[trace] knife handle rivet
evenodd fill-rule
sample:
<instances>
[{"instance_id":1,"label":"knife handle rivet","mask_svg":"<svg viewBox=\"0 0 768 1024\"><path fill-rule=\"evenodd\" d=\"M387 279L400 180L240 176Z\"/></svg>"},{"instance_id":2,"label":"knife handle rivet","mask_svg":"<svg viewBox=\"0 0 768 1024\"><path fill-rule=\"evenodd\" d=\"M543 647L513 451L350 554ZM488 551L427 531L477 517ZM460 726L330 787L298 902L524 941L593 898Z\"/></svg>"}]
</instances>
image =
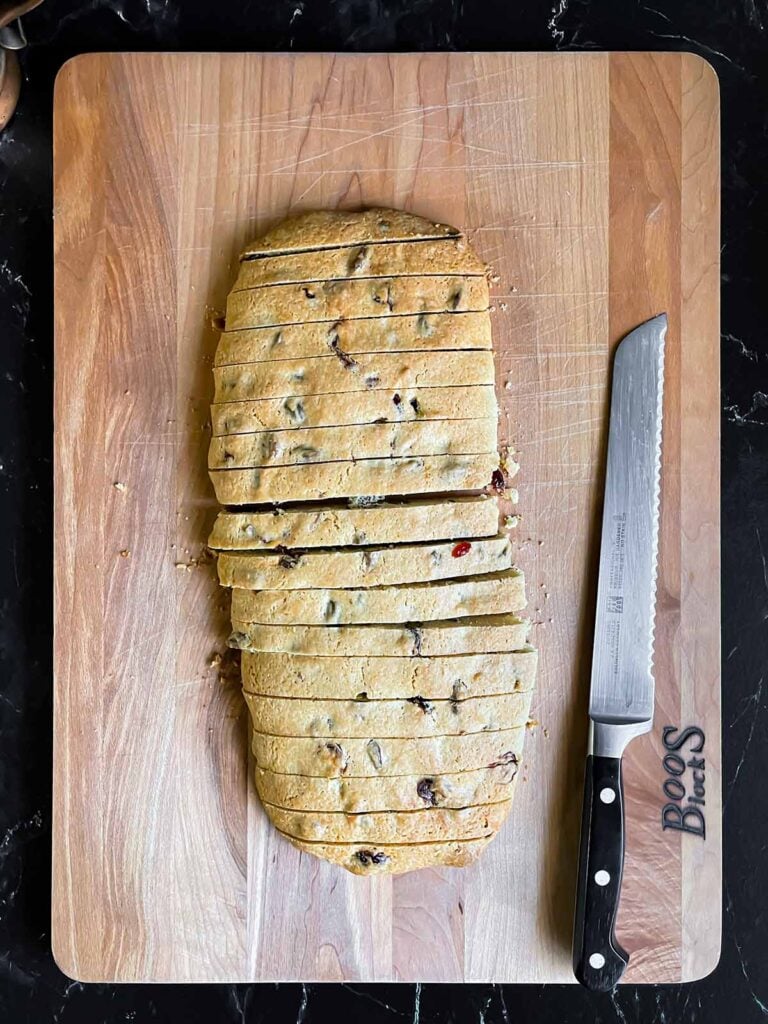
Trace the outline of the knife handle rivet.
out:
<instances>
[{"instance_id":1,"label":"knife handle rivet","mask_svg":"<svg viewBox=\"0 0 768 1024\"><path fill-rule=\"evenodd\" d=\"M605 804L609 804L613 803L616 798L616 794L614 790L609 787L604 787L600 792L599 796L601 801Z\"/></svg>"},{"instance_id":2,"label":"knife handle rivet","mask_svg":"<svg viewBox=\"0 0 768 1024\"><path fill-rule=\"evenodd\" d=\"M602 870L598 870L594 876L594 880L596 884L602 887L607 885L610 881L611 877L608 871Z\"/></svg>"},{"instance_id":3,"label":"knife handle rivet","mask_svg":"<svg viewBox=\"0 0 768 1024\"><path fill-rule=\"evenodd\" d=\"M606 961L604 956L601 953L597 952L590 955L589 960L590 966L596 969L601 969L605 965Z\"/></svg>"}]
</instances>

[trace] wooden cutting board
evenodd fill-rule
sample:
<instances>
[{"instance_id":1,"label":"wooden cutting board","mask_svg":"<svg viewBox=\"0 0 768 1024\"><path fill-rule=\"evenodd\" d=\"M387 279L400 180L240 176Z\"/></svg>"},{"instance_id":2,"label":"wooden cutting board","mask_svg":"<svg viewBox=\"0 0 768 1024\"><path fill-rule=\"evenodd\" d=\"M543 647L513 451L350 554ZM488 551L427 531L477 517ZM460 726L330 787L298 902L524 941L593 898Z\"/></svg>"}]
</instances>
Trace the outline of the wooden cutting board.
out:
<instances>
[{"instance_id":1,"label":"wooden cutting board","mask_svg":"<svg viewBox=\"0 0 768 1024\"><path fill-rule=\"evenodd\" d=\"M717 81L709 65L689 54L577 54L368 55L112 54L77 57L58 76L55 100L55 576L54 953L63 971L82 980L137 981L355 980L571 982L570 941L587 720L586 712L610 355L621 335L650 316L668 311L655 730L631 745L626 758L628 854L618 937L632 955L627 982L678 982L708 974L719 957L721 897L719 570L719 108ZM224 652L228 603L202 553L215 508L206 470L214 313L222 309L241 245L292 210L387 204L462 226L496 272L494 325L503 437L520 451L518 561L526 572L542 668L516 806L500 837L472 869L426 871L396 878L359 878L299 853L270 830L249 779L245 709ZM675 828L693 795L706 832Z\"/></svg>"}]
</instances>

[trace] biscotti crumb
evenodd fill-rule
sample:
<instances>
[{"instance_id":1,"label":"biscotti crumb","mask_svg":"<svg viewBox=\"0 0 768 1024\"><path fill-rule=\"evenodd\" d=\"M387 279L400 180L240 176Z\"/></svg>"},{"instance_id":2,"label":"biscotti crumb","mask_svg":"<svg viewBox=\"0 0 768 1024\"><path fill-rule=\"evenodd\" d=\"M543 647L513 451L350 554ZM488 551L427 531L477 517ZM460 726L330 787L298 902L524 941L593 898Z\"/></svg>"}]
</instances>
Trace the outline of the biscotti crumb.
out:
<instances>
[{"instance_id":1,"label":"biscotti crumb","mask_svg":"<svg viewBox=\"0 0 768 1024\"><path fill-rule=\"evenodd\" d=\"M119 553L120 557L124 558L128 558L130 555L130 550L126 549L121 549Z\"/></svg>"},{"instance_id":2,"label":"biscotti crumb","mask_svg":"<svg viewBox=\"0 0 768 1024\"><path fill-rule=\"evenodd\" d=\"M114 489L120 492L126 491L126 484L119 481L113 483Z\"/></svg>"}]
</instances>

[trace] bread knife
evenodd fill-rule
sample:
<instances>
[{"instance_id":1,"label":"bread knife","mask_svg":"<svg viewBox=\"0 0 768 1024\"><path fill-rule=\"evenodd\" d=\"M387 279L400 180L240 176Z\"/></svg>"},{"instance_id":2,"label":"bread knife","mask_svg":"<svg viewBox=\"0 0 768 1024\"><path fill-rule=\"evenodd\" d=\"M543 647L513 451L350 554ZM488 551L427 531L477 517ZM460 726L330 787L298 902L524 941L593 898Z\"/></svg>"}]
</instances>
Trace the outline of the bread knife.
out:
<instances>
[{"instance_id":1,"label":"bread knife","mask_svg":"<svg viewBox=\"0 0 768 1024\"><path fill-rule=\"evenodd\" d=\"M586 765L573 949L573 967L577 980L593 991L611 991L623 974L630 957L615 938L615 923L620 897L625 846L622 755L630 740L651 729L654 709L653 642L656 596L665 335L667 315L660 315L635 328L618 346L613 364L609 432L589 706L589 741Z\"/></svg>"}]
</instances>

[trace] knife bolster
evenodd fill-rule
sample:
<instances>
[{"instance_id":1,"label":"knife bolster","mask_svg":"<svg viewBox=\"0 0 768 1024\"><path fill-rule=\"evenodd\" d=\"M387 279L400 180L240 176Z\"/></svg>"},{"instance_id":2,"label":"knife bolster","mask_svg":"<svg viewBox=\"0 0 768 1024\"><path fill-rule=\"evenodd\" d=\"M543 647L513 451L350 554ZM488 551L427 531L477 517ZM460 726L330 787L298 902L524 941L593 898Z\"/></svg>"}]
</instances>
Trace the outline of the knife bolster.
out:
<instances>
[{"instance_id":1,"label":"knife bolster","mask_svg":"<svg viewBox=\"0 0 768 1024\"><path fill-rule=\"evenodd\" d=\"M588 754L603 757L620 758L629 742L636 737L649 731L652 726L652 721L648 720L636 722L608 722L590 719L590 725L588 745Z\"/></svg>"}]
</instances>

